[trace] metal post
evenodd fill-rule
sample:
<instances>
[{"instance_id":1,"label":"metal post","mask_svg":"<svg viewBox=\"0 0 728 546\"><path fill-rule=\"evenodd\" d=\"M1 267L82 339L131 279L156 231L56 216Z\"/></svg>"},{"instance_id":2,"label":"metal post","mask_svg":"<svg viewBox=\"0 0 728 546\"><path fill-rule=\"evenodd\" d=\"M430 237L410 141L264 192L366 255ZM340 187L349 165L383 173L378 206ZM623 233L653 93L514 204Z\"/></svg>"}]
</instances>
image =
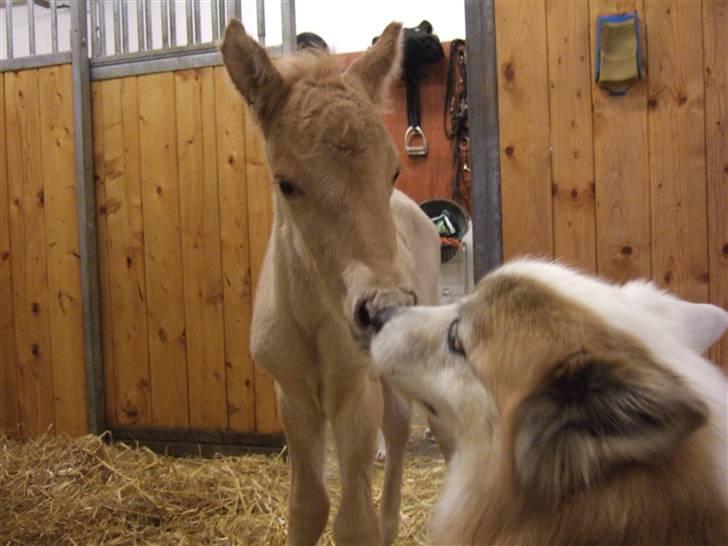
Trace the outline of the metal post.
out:
<instances>
[{"instance_id":1,"label":"metal post","mask_svg":"<svg viewBox=\"0 0 728 546\"><path fill-rule=\"evenodd\" d=\"M13 45L13 34L12 11L12 0L5 0L6 22L7 50L7 58L11 60L14 56Z\"/></svg>"},{"instance_id":2,"label":"metal post","mask_svg":"<svg viewBox=\"0 0 728 546\"><path fill-rule=\"evenodd\" d=\"M149 0L143 0L145 16L146 47L148 51L154 49L153 41L152 26L152 18L151 5Z\"/></svg>"},{"instance_id":3,"label":"metal post","mask_svg":"<svg viewBox=\"0 0 728 546\"><path fill-rule=\"evenodd\" d=\"M227 23L226 8L226 0L217 0L219 8L218 10L219 12L220 32L220 36L223 36Z\"/></svg>"},{"instance_id":4,"label":"metal post","mask_svg":"<svg viewBox=\"0 0 728 546\"><path fill-rule=\"evenodd\" d=\"M98 6L98 0L90 0L91 24L91 49L93 57L99 56L98 24L97 12Z\"/></svg>"},{"instance_id":5,"label":"metal post","mask_svg":"<svg viewBox=\"0 0 728 546\"><path fill-rule=\"evenodd\" d=\"M225 8L227 20L226 21L232 18L236 18L241 19L236 16L236 8L235 4L236 4L235 0L225 0Z\"/></svg>"},{"instance_id":6,"label":"metal post","mask_svg":"<svg viewBox=\"0 0 728 546\"><path fill-rule=\"evenodd\" d=\"M199 0L193 2L194 28L194 40L196 44L201 43L201 25L200 4Z\"/></svg>"},{"instance_id":7,"label":"metal post","mask_svg":"<svg viewBox=\"0 0 728 546\"><path fill-rule=\"evenodd\" d=\"M219 9L219 3L215 0L213 0L211 4L211 17L212 37L213 41L218 41L220 34Z\"/></svg>"},{"instance_id":8,"label":"metal post","mask_svg":"<svg viewBox=\"0 0 728 546\"><path fill-rule=\"evenodd\" d=\"M35 31L34 8L34 0L27 0L28 22L28 31L29 55L35 55L36 51L35 42Z\"/></svg>"},{"instance_id":9,"label":"metal post","mask_svg":"<svg viewBox=\"0 0 728 546\"><path fill-rule=\"evenodd\" d=\"M87 0L75 0L71 5L71 43L74 133L79 229L82 299L84 323L84 350L88 413L88 425L90 432L97 434L105 429L105 411L103 357L101 348L100 305L96 221L96 209L93 174L92 124L90 90L90 66L87 37Z\"/></svg>"},{"instance_id":10,"label":"metal post","mask_svg":"<svg viewBox=\"0 0 728 546\"><path fill-rule=\"evenodd\" d=\"M162 42L163 48L169 48L169 29L168 6L169 0L162 0L160 8L161 12L162 30ZM174 2L174 0L171 1Z\"/></svg>"},{"instance_id":11,"label":"metal post","mask_svg":"<svg viewBox=\"0 0 728 546\"><path fill-rule=\"evenodd\" d=\"M467 84L471 165L472 173L472 210L474 258L474 282L502 263L502 234L498 110L497 81L497 69L494 0L471 1L465 0L466 39L468 70Z\"/></svg>"},{"instance_id":12,"label":"metal post","mask_svg":"<svg viewBox=\"0 0 728 546\"><path fill-rule=\"evenodd\" d=\"M124 2L121 2L121 16L122 38L122 49L123 53L129 53L129 33L128 31L129 27L128 4L125 0Z\"/></svg>"},{"instance_id":13,"label":"metal post","mask_svg":"<svg viewBox=\"0 0 728 546\"><path fill-rule=\"evenodd\" d=\"M256 0L256 11L257 29L258 41L261 45L261 46L265 47L266 30L265 13L265 0Z\"/></svg>"},{"instance_id":14,"label":"metal post","mask_svg":"<svg viewBox=\"0 0 728 546\"><path fill-rule=\"evenodd\" d=\"M121 27L120 0L114 0L113 5L113 14L114 36L114 54L119 54L121 50Z\"/></svg>"},{"instance_id":15,"label":"metal post","mask_svg":"<svg viewBox=\"0 0 728 546\"><path fill-rule=\"evenodd\" d=\"M284 55L293 53L297 50L296 39L295 0L281 0L281 12L282 34L282 52Z\"/></svg>"},{"instance_id":16,"label":"metal post","mask_svg":"<svg viewBox=\"0 0 728 546\"><path fill-rule=\"evenodd\" d=\"M107 52L106 49L106 37L105 8L105 0L99 0L98 5L99 14L98 12L99 35L99 52L100 56L105 56Z\"/></svg>"},{"instance_id":17,"label":"metal post","mask_svg":"<svg viewBox=\"0 0 728 546\"><path fill-rule=\"evenodd\" d=\"M137 0L136 4L137 8L137 30L138 50L142 51L146 50L145 40L144 17L144 6L141 0Z\"/></svg>"},{"instance_id":18,"label":"metal post","mask_svg":"<svg viewBox=\"0 0 728 546\"><path fill-rule=\"evenodd\" d=\"M190 45L194 43L193 36L192 7L192 0L186 0L185 8L186 22L187 45Z\"/></svg>"},{"instance_id":19,"label":"metal post","mask_svg":"<svg viewBox=\"0 0 728 546\"><path fill-rule=\"evenodd\" d=\"M169 12L170 34L171 46L176 48L177 44L176 23L176 4L175 0L169 1Z\"/></svg>"},{"instance_id":20,"label":"metal post","mask_svg":"<svg viewBox=\"0 0 728 546\"><path fill-rule=\"evenodd\" d=\"M57 54L58 50L58 31L57 8L57 0L51 0L50 4L51 16L51 32L52 52Z\"/></svg>"}]
</instances>

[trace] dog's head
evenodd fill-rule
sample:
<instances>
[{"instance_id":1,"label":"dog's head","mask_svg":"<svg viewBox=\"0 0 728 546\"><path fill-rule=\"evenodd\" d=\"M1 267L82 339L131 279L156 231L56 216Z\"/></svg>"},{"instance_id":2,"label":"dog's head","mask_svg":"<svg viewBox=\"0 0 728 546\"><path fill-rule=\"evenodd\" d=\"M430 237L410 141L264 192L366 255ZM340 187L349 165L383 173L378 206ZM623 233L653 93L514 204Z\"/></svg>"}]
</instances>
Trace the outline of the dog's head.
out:
<instances>
[{"instance_id":1,"label":"dog's head","mask_svg":"<svg viewBox=\"0 0 728 546\"><path fill-rule=\"evenodd\" d=\"M373 357L383 375L417 401L454 433L457 451L465 444L494 453L521 488L547 501L555 501L600 481L624 465L649 465L665 456L707 420L709 408L679 373L680 367L664 358L664 344L696 356L721 336L728 325L728 313L714 306L690 304L663 293L650 284L636 283L615 287L555 264L523 260L506 265L481 281L473 294L455 305L397 310L379 318L382 326L372 345Z\"/></svg>"}]
</instances>

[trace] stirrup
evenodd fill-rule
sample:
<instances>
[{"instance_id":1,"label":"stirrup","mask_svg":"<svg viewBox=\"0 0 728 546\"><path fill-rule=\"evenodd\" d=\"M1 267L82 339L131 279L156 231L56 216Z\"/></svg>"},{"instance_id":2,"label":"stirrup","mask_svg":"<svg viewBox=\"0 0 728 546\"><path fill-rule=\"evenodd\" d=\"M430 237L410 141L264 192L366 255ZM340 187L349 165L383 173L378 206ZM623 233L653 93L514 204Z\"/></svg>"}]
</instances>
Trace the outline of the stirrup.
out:
<instances>
[{"instance_id":1,"label":"stirrup","mask_svg":"<svg viewBox=\"0 0 728 546\"><path fill-rule=\"evenodd\" d=\"M409 126L405 132L404 141L404 148L408 156L425 156L427 153L427 140L425 135L420 126ZM414 145L413 142L418 136L422 142L418 145Z\"/></svg>"}]
</instances>

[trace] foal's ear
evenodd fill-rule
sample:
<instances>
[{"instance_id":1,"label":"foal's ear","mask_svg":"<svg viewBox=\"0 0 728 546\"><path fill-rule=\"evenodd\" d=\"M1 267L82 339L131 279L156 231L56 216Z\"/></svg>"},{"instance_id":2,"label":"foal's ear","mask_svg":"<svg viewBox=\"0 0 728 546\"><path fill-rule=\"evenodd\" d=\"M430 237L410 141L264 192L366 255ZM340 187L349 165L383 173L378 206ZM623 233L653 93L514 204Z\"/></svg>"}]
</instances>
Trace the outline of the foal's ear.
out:
<instances>
[{"instance_id":1,"label":"foal's ear","mask_svg":"<svg viewBox=\"0 0 728 546\"><path fill-rule=\"evenodd\" d=\"M583 352L569 356L546 375L539 391L522 403L516 415L514 451L514 472L524 491L546 503L554 504L568 496L610 477L626 465L635 464L649 465L669 457L680 442L707 421L708 408L681 379L642 356L624 357L617 361L596 357Z\"/></svg>"},{"instance_id":2,"label":"foal's ear","mask_svg":"<svg viewBox=\"0 0 728 546\"><path fill-rule=\"evenodd\" d=\"M233 82L260 121L264 131L268 128L287 91L287 86L283 78L271 61L266 51L251 37L247 34L243 26L238 20L232 19L226 28L220 49L227 69Z\"/></svg>"},{"instance_id":3,"label":"foal's ear","mask_svg":"<svg viewBox=\"0 0 728 546\"><path fill-rule=\"evenodd\" d=\"M374 45L367 50L364 55L352 63L346 71L344 75L355 77L363 86L365 91L374 104L380 105L385 101L389 86L392 80L398 76L401 68L402 44L402 23L392 22L384 30Z\"/></svg>"}]
</instances>

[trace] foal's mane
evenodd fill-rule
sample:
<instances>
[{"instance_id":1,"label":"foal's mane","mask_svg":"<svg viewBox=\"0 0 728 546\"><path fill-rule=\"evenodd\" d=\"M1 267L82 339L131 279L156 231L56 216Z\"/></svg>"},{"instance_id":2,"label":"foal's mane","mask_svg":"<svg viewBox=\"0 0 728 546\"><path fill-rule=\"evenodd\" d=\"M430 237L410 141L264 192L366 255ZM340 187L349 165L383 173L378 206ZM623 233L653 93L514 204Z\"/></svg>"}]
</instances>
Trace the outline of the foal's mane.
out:
<instances>
[{"instance_id":1,"label":"foal's mane","mask_svg":"<svg viewBox=\"0 0 728 546\"><path fill-rule=\"evenodd\" d=\"M341 60L334 55L321 51L307 50L279 58L275 60L275 65L282 75L284 79L290 84L303 79L322 81L338 78L343 72L344 66Z\"/></svg>"}]
</instances>

